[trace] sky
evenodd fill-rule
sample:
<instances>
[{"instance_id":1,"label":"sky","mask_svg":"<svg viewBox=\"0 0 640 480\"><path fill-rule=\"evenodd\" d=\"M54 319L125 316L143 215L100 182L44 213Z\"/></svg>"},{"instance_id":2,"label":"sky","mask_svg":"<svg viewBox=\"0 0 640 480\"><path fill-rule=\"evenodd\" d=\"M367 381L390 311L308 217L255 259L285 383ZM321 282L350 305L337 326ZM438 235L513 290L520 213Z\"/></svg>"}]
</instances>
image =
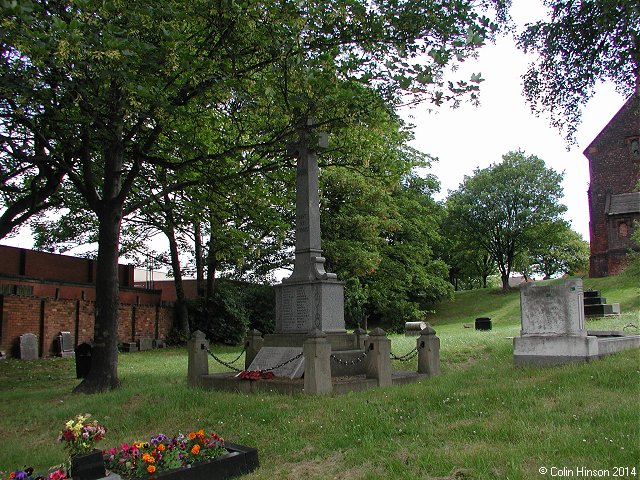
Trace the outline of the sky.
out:
<instances>
[{"instance_id":1,"label":"sky","mask_svg":"<svg viewBox=\"0 0 640 480\"><path fill-rule=\"evenodd\" d=\"M547 166L563 173L564 204L568 207L565 217L585 240L589 240L589 217L587 195L589 180L588 162L582 153L624 103L625 99L608 84L599 85L594 96L583 109L582 122L575 135L577 142L567 152L567 145L560 133L550 125L548 119L534 117L522 94L521 76L526 70L529 60L516 46L511 35L498 38L495 44L487 44L480 50L479 59L466 61L460 71L467 73L481 73L485 81L480 84L480 107L464 104L457 109L441 108L429 114L429 104L401 111L403 118L415 125L415 139L411 146L439 158L428 172L437 176L441 183L440 200L445 198L448 191L457 189L465 175L472 175L475 168L484 168L501 160L503 153L520 149L529 155L535 155L544 160ZM520 31L525 23L538 20L545 9L540 0L514 0L510 13ZM31 248L33 244L27 230L23 229L20 235L0 240L2 244Z\"/></svg>"},{"instance_id":2,"label":"sky","mask_svg":"<svg viewBox=\"0 0 640 480\"><path fill-rule=\"evenodd\" d=\"M475 107L467 103L456 109L444 108L430 114L428 104L401 112L402 117L415 125L415 139L411 145L419 150L437 157L439 161L433 164L429 172L437 176L441 183L441 191L437 198L444 199L448 191L457 189L465 175L472 175L475 168L487 168L490 164L500 162L503 154L520 149L528 155L535 155L545 161L546 166L564 174L564 203L568 208L564 218L570 221L573 229L589 241L589 215L587 193L589 182L588 160L582 153L626 101L610 84L598 84L594 96L583 109L582 122L575 135L577 143L567 151L567 144L559 131L550 126L548 118L536 118L523 98L521 77L531 59L515 47L515 43L511 35L497 39L496 43L483 46L478 59L466 61L462 71L470 73L481 73L485 81L480 84L481 107ZM539 19L545 7L538 0L514 0L510 13L519 30L527 23Z\"/></svg>"}]
</instances>

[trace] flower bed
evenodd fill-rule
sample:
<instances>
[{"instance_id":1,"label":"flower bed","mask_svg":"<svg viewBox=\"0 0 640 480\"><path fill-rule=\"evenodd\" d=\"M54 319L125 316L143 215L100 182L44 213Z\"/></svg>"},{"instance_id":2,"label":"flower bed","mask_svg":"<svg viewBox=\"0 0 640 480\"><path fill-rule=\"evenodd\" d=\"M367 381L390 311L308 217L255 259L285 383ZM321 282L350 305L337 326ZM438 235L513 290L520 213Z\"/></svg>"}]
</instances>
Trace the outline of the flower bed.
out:
<instances>
[{"instance_id":1,"label":"flower bed","mask_svg":"<svg viewBox=\"0 0 640 480\"><path fill-rule=\"evenodd\" d=\"M116 447L101 451L94 448L94 444L105 436L106 430L95 421L88 421L88 414L65 423L65 429L59 434L59 439L69 453L69 462L59 467L54 467L44 474L35 474L31 468L13 471L8 478L12 480L64 480L73 476L74 480L96 480L104 477L108 471L118 475L124 480L188 480L231 479L255 470L259 465L257 450L249 447L227 443L214 432L206 433L202 429L185 434L181 433L171 438L163 434L159 434L144 442L124 443Z\"/></svg>"}]
</instances>

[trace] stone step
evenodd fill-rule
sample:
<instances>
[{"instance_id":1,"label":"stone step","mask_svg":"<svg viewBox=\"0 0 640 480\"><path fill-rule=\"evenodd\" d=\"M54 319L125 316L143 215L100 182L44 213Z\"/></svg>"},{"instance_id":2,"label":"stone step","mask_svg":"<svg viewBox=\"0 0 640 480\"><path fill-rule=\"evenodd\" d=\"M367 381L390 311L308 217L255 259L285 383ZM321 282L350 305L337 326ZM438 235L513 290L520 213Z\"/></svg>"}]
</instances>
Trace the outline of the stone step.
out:
<instances>
[{"instance_id":1,"label":"stone step","mask_svg":"<svg viewBox=\"0 0 640 480\"><path fill-rule=\"evenodd\" d=\"M606 298L602 297L585 297L584 300L584 305L589 305L606 304Z\"/></svg>"},{"instance_id":2,"label":"stone step","mask_svg":"<svg viewBox=\"0 0 640 480\"><path fill-rule=\"evenodd\" d=\"M585 316L591 316L614 315L620 315L620 303L615 303L611 304L585 305L584 312Z\"/></svg>"}]
</instances>

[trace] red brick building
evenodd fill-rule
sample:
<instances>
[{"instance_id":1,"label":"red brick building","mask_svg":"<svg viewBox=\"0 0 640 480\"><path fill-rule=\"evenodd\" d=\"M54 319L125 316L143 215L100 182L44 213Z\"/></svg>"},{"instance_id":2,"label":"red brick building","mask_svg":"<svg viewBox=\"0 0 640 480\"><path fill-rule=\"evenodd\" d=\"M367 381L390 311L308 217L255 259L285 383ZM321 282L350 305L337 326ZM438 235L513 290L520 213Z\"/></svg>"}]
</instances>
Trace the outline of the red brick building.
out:
<instances>
[{"instance_id":1,"label":"red brick building","mask_svg":"<svg viewBox=\"0 0 640 480\"><path fill-rule=\"evenodd\" d=\"M95 303L95 260L77 258L0 245L0 350L15 356L19 336L25 333L34 333L38 338L39 357L56 354L56 340L60 331L70 331L76 344L89 341L93 338ZM162 304L161 291L133 287L133 266L119 264L120 296L120 305L118 313L118 337L120 342L135 342L143 338L165 340L173 324L173 308Z\"/></svg>"},{"instance_id":2,"label":"red brick building","mask_svg":"<svg viewBox=\"0 0 640 480\"><path fill-rule=\"evenodd\" d=\"M600 277L618 274L628 263L628 254L631 249L640 250L640 246L631 240L635 222L640 221L640 192L635 191L640 178L640 92L631 97L587 148L583 153L589 159L590 177L590 185L588 193L590 216L590 277Z\"/></svg>"}]
</instances>

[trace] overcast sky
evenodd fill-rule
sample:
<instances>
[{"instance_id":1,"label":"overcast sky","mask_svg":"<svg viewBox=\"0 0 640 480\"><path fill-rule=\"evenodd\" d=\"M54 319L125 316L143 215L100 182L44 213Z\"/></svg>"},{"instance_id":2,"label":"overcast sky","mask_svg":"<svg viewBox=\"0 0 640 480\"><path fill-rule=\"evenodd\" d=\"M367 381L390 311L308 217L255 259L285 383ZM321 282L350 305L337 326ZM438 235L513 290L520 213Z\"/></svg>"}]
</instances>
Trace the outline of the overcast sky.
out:
<instances>
[{"instance_id":1,"label":"overcast sky","mask_svg":"<svg viewBox=\"0 0 640 480\"><path fill-rule=\"evenodd\" d=\"M625 99L608 84L599 85L594 96L583 111L582 122L576 133L577 144L567 151L567 145L559 132L551 127L547 118L538 118L531 114L522 94L521 75L525 72L529 61L525 55L515 47L514 39L510 36L498 39L496 44L488 44L482 48L478 59L465 62L464 71L470 74L480 72L485 80L480 85L481 106L477 108L465 103L458 109L442 109L430 114L426 105L402 112L404 117L416 125L414 147L439 158L430 171L438 177L441 183L440 199L446 197L447 191L457 189L465 175L471 175L476 167L484 168L501 160L503 154L519 149L543 159L547 166L564 173L564 203L568 208L565 217L585 240L589 240L589 216L587 194L589 179L588 161L582 153L624 103ZM540 18L544 8L539 0L513 0L511 15L519 27Z\"/></svg>"}]
</instances>

